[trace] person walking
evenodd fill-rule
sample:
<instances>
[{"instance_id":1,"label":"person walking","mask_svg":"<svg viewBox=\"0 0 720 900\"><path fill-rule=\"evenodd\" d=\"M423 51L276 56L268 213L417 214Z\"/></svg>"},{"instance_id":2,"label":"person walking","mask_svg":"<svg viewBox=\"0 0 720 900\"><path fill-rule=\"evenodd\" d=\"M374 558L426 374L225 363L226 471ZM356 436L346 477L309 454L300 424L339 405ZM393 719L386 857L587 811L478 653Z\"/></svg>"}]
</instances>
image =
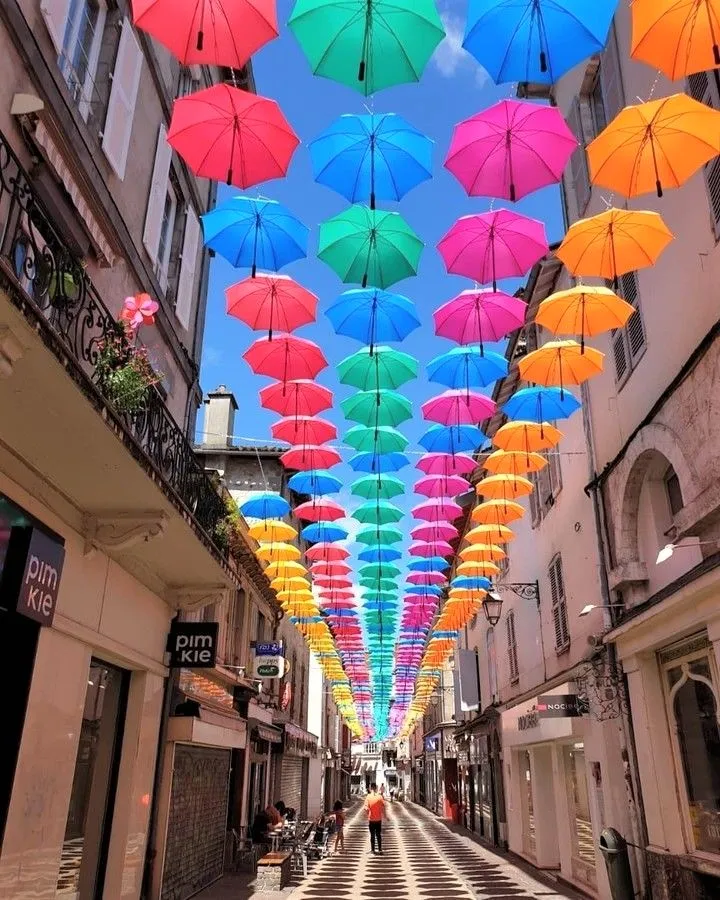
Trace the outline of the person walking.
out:
<instances>
[{"instance_id":1,"label":"person walking","mask_svg":"<svg viewBox=\"0 0 720 900\"><path fill-rule=\"evenodd\" d=\"M335 802L333 809L336 830L334 848L334 852L344 851L345 847L344 840L344 833L345 815L342 801L339 800Z\"/></svg>"},{"instance_id":2,"label":"person walking","mask_svg":"<svg viewBox=\"0 0 720 900\"><path fill-rule=\"evenodd\" d=\"M382 822L385 816L385 802L382 796L378 792L377 784L372 784L370 793L366 799L365 804L365 810L367 811L372 853L375 854L377 845L377 853L382 855Z\"/></svg>"}]
</instances>

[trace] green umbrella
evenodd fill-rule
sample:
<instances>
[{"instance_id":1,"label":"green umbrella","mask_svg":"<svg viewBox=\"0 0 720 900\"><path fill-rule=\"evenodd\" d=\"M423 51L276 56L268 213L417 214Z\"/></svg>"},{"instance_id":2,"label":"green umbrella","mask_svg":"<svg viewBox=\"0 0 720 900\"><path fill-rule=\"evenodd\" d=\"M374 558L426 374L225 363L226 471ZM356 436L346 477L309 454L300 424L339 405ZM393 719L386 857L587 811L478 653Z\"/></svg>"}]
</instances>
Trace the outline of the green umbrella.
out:
<instances>
[{"instance_id":1,"label":"green umbrella","mask_svg":"<svg viewBox=\"0 0 720 900\"><path fill-rule=\"evenodd\" d=\"M396 506L384 500L374 500L366 503L357 508L352 514L352 518L362 523L369 524L379 524L381 525L400 522L404 516L403 511Z\"/></svg>"},{"instance_id":2,"label":"green umbrella","mask_svg":"<svg viewBox=\"0 0 720 900\"><path fill-rule=\"evenodd\" d=\"M361 528L358 532L355 538L356 542L373 546L394 544L403 540L404 536L402 530L394 526L390 525L384 526L372 525Z\"/></svg>"},{"instance_id":3,"label":"green umbrella","mask_svg":"<svg viewBox=\"0 0 720 900\"><path fill-rule=\"evenodd\" d=\"M288 23L310 63L314 74L341 82L359 91L367 96L392 85L418 81L428 61L445 34L434 0L297 0Z\"/></svg>"},{"instance_id":4,"label":"green umbrella","mask_svg":"<svg viewBox=\"0 0 720 900\"><path fill-rule=\"evenodd\" d=\"M355 425L345 434L344 442L350 446L361 452L373 452L379 454L384 454L394 452L401 452L410 444L407 437L392 427L382 426L375 428L362 425Z\"/></svg>"},{"instance_id":5,"label":"green umbrella","mask_svg":"<svg viewBox=\"0 0 720 900\"><path fill-rule=\"evenodd\" d=\"M359 567L358 574L363 578L398 578L401 574L401 570L396 566L390 563L384 563L380 564L369 564Z\"/></svg>"},{"instance_id":6,"label":"green umbrella","mask_svg":"<svg viewBox=\"0 0 720 900\"><path fill-rule=\"evenodd\" d=\"M320 225L318 256L337 273L344 282L386 288L405 278L415 275L424 245L418 236L398 213L371 209L358 203Z\"/></svg>"},{"instance_id":7,"label":"green umbrella","mask_svg":"<svg viewBox=\"0 0 720 900\"><path fill-rule=\"evenodd\" d=\"M370 590L363 593L363 601L366 608L374 604L377 608L377 604L390 603L399 603L397 590L391 591Z\"/></svg>"},{"instance_id":8,"label":"green umbrella","mask_svg":"<svg viewBox=\"0 0 720 900\"><path fill-rule=\"evenodd\" d=\"M387 474L366 475L353 482L351 486L351 492L354 496L358 496L367 499L391 499L404 494L406 490L404 482L398 477Z\"/></svg>"},{"instance_id":9,"label":"green umbrella","mask_svg":"<svg viewBox=\"0 0 720 900\"><path fill-rule=\"evenodd\" d=\"M371 355L368 348L363 348L340 362L337 367L340 383L356 387L360 390L395 389L416 378L418 374L418 361L410 355L386 346L375 347Z\"/></svg>"},{"instance_id":10,"label":"green umbrella","mask_svg":"<svg viewBox=\"0 0 720 900\"><path fill-rule=\"evenodd\" d=\"M360 578L359 583L360 587L376 590L375 589L382 591L392 591L397 590L397 583L391 579L378 577L376 578Z\"/></svg>"},{"instance_id":11,"label":"green umbrella","mask_svg":"<svg viewBox=\"0 0 720 900\"><path fill-rule=\"evenodd\" d=\"M396 426L413 418L412 404L408 399L401 395L389 390L378 391L364 391L347 398L341 402L341 408L346 419L371 427L380 426Z\"/></svg>"}]
</instances>

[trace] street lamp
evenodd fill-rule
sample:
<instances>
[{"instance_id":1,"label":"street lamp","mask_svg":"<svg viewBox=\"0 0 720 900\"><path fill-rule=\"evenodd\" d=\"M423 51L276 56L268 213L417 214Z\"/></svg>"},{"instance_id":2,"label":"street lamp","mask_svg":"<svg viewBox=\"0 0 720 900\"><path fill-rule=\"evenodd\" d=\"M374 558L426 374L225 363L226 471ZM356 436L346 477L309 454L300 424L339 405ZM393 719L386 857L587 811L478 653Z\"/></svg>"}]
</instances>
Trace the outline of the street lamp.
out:
<instances>
[{"instance_id":1,"label":"street lamp","mask_svg":"<svg viewBox=\"0 0 720 900\"><path fill-rule=\"evenodd\" d=\"M686 549L712 545L713 546L717 545L717 541L696 541L695 543L687 544L668 543L659 551L656 560L656 565L661 564L671 558L677 549Z\"/></svg>"},{"instance_id":2,"label":"street lamp","mask_svg":"<svg viewBox=\"0 0 720 900\"><path fill-rule=\"evenodd\" d=\"M501 617L503 601L499 594L496 590L492 590L487 593L482 602L482 607L488 623L493 627L498 623Z\"/></svg>"}]
</instances>

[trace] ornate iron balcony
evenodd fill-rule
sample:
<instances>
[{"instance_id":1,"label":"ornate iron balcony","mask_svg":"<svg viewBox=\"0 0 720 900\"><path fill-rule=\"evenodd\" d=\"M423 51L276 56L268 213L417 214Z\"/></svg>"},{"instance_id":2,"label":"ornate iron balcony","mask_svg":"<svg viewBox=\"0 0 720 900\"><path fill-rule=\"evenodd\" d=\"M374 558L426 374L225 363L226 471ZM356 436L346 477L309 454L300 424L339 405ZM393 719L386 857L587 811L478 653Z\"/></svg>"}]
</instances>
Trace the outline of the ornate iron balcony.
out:
<instances>
[{"instance_id":1,"label":"ornate iron balcony","mask_svg":"<svg viewBox=\"0 0 720 900\"><path fill-rule=\"evenodd\" d=\"M68 371L88 396L97 403L100 396L123 431L135 458L158 478L181 512L190 515L215 544L215 527L225 514L224 504L205 472L197 462L191 445L170 414L158 390L151 387L141 408L130 411L119 410L113 403L96 371L99 355L104 343L118 333L118 324L103 302L80 260L72 251L33 190L30 180L4 135L0 132L0 283L15 304L31 322L46 343L64 363L69 362Z\"/></svg>"}]
</instances>

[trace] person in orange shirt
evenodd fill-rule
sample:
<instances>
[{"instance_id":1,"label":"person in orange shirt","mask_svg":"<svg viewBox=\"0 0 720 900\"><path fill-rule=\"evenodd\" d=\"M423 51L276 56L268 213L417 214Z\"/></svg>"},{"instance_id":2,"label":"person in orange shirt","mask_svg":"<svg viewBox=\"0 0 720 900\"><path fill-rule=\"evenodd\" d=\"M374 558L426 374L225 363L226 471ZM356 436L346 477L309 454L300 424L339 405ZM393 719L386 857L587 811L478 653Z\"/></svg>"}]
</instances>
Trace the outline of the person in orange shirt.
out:
<instances>
[{"instance_id":1,"label":"person in orange shirt","mask_svg":"<svg viewBox=\"0 0 720 900\"><path fill-rule=\"evenodd\" d=\"M371 850L374 855L377 845L377 853L382 854L382 822L385 817L385 802L382 796L378 792L377 785L372 783L370 794L367 796L364 807L368 815L368 820L371 844Z\"/></svg>"}]
</instances>

